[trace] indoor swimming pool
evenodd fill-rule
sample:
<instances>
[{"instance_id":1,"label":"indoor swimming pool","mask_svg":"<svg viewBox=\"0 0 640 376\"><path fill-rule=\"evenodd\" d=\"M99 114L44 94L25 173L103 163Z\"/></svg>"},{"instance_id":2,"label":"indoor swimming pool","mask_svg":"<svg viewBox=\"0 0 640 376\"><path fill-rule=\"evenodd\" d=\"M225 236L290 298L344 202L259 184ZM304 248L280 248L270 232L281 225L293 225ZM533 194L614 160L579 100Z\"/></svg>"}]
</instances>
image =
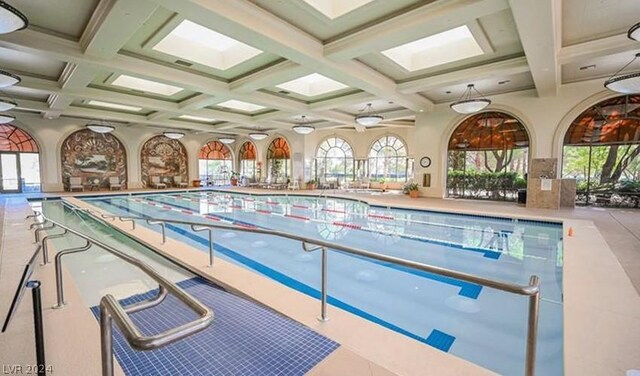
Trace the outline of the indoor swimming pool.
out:
<instances>
[{"instance_id":1,"label":"indoor swimming pool","mask_svg":"<svg viewBox=\"0 0 640 376\"><path fill-rule=\"evenodd\" d=\"M183 193L107 196L84 199L89 203L114 215L179 220L204 223L212 221L228 224L276 230L327 241L497 280L526 285L531 275L539 275L541 296L536 369L538 374L559 375L563 373L562 282L562 227L560 223L434 212L373 206L354 200L290 195L274 196L248 195L209 191ZM502 374L518 375L523 373L526 338L527 298L481 286L404 267L335 251L328 255L328 280L329 304L340 308L440 350L450 353ZM236 231L216 230L214 234L216 256L261 274L308 295L320 298L320 252L303 252L300 242L281 238ZM188 226L167 224L167 235L208 253L208 236L204 233L191 231ZM45 201L42 206L46 214L76 225L89 220L65 207L60 201ZM79 289L93 289L90 299L98 299L111 288L108 282L87 277ZM136 277L135 293L144 293L156 287L152 282ZM115 231L103 228L99 235L120 242L123 236ZM167 266L165 271L173 280L180 281L190 278ZM158 232L160 227L145 224L141 221L137 224ZM117 298L132 296L129 289ZM154 259L159 256L145 254Z\"/></svg>"}]
</instances>

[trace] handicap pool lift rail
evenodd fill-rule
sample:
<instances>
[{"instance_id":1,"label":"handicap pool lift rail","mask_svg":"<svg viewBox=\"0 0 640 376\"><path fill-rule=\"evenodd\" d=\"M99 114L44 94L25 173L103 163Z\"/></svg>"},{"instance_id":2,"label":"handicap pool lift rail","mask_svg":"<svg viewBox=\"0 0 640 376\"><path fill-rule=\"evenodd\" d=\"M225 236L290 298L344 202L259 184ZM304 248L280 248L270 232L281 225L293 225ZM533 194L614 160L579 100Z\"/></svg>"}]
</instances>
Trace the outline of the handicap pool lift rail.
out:
<instances>
[{"instance_id":1,"label":"handicap pool lift rail","mask_svg":"<svg viewBox=\"0 0 640 376\"><path fill-rule=\"evenodd\" d=\"M505 292L529 297L528 308L525 359L525 376L535 376L535 365L540 298L539 279L536 275L530 276L529 285L520 285L486 278L466 273L395 257L380 254L318 239L314 239L290 233L262 228L231 225L215 223L205 223L167 219L119 216L111 215L87 208L80 208L66 203L71 209L88 213L98 220L108 223L117 219L123 222L131 222L134 231L138 221L161 226L163 245L166 240L165 227L166 223L189 226L195 231L209 231L209 253L210 267L214 262L214 249L212 232L214 229L232 231L236 231L276 236L292 240L300 241L305 252L312 252L320 250L322 254L321 275L321 315L317 318L321 321L327 321L327 300L328 296L327 281L327 250L334 250L398 265L426 272L492 288ZM123 233L127 233L114 227Z\"/></svg>"},{"instance_id":2,"label":"handicap pool lift rail","mask_svg":"<svg viewBox=\"0 0 640 376\"><path fill-rule=\"evenodd\" d=\"M158 295L146 300L124 307L110 294L105 295L100 302L100 316L102 376L110 376L114 375L112 332L112 322L115 322L132 348L143 351L157 349L201 331L211 325L214 317L213 311L190 295L174 283L161 275L146 263L134 257L128 255L100 241L85 235L48 218L38 212L26 218L35 218L36 222L31 225L31 229L35 228L35 243L42 242L43 264L48 264L48 252L46 248L47 240L72 234L84 240L84 246L62 250L56 254L55 260L58 303L54 308L60 308L64 307L61 263L63 255L86 251L93 245L97 246L142 270L159 284ZM143 335L128 315L160 304L169 293L173 295L198 315L197 319L154 335L148 336ZM63 232L59 234L51 234L40 239L40 232L51 229L60 228Z\"/></svg>"}]
</instances>

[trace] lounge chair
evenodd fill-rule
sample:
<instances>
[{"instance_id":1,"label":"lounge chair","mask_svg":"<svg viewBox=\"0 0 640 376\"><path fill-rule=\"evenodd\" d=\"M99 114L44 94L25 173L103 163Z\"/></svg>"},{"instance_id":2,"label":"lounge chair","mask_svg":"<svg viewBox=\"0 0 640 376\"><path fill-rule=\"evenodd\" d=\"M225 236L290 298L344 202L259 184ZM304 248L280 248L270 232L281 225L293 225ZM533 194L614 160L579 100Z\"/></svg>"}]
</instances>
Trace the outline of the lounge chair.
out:
<instances>
[{"instance_id":1,"label":"lounge chair","mask_svg":"<svg viewBox=\"0 0 640 376\"><path fill-rule=\"evenodd\" d=\"M122 185L120 181L119 177L110 177L109 180L109 184L110 190L119 189L117 190L122 190Z\"/></svg>"},{"instance_id":2,"label":"lounge chair","mask_svg":"<svg viewBox=\"0 0 640 376\"><path fill-rule=\"evenodd\" d=\"M287 187L288 190L300 190L300 187L299 182L297 179L290 182Z\"/></svg>"},{"instance_id":3,"label":"lounge chair","mask_svg":"<svg viewBox=\"0 0 640 376\"><path fill-rule=\"evenodd\" d=\"M82 178L80 177L70 177L69 180L69 191L73 193L74 189L78 189L82 191L84 191L84 187L82 184Z\"/></svg>"},{"instance_id":4,"label":"lounge chair","mask_svg":"<svg viewBox=\"0 0 640 376\"><path fill-rule=\"evenodd\" d=\"M180 176L174 176L173 179L174 185L179 188L184 188L188 187L188 183L182 181L182 177Z\"/></svg>"},{"instance_id":5,"label":"lounge chair","mask_svg":"<svg viewBox=\"0 0 640 376\"><path fill-rule=\"evenodd\" d=\"M150 179L152 187L156 188L157 189L162 189L166 188L166 184L161 182L159 176L151 176Z\"/></svg>"}]
</instances>

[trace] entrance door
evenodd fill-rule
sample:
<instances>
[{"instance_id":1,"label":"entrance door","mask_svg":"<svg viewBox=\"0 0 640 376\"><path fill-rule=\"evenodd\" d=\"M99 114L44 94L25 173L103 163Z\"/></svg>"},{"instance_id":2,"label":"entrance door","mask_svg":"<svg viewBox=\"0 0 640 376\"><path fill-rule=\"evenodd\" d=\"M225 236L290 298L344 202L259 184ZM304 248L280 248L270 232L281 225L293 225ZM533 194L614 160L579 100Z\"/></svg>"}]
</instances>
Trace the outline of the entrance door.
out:
<instances>
[{"instance_id":1,"label":"entrance door","mask_svg":"<svg viewBox=\"0 0 640 376\"><path fill-rule=\"evenodd\" d=\"M0 153L0 193L17 193L21 192L20 178L20 173L18 161L18 153Z\"/></svg>"}]
</instances>

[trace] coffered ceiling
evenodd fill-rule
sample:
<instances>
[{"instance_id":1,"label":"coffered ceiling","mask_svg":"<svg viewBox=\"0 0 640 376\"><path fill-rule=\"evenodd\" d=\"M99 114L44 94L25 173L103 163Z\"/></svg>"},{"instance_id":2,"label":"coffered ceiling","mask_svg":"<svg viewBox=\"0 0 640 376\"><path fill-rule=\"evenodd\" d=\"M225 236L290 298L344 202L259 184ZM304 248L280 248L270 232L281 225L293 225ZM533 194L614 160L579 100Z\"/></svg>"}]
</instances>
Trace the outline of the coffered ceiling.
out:
<instances>
[{"instance_id":1,"label":"coffered ceiling","mask_svg":"<svg viewBox=\"0 0 640 376\"><path fill-rule=\"evenodd\" d=\"M23 12L31 22L28 29L0 36L0 69L22 76L21 84L5 89L3 95L14 97L19 106L13 111L38 113L47 118L66 116L109 120L128 124L220 133L246 133L252 129L290 129L303 115L318 128L364 128L354 123L354 116L369 103L385 117L382 127L413 127L415 113L432 111L434 104L455 101L470 82L486 96L533 89L540 96L556 96L560 85L608 77L640 50L637 44L626 38L626 30L640 19L640 1L634 0L293 0L61 0L57 1L13 0L6 1Z\"/></svg>"}]
</instances>

